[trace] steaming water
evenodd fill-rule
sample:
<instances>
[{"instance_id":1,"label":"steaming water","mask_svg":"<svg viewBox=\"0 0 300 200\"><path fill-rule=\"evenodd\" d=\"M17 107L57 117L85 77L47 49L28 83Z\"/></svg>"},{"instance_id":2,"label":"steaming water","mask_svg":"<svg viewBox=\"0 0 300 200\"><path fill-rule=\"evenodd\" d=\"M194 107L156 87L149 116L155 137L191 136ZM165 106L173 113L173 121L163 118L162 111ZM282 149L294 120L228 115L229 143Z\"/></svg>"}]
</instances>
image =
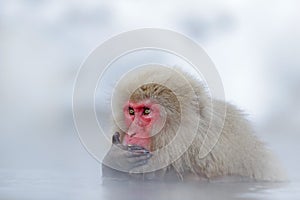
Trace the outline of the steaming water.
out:
<instances>
[{"instance_id":1,"label":"steaming water","mask_svg":"<svg viewBox=\"0 0 300 200\"><path fill-rule=\"evenodd\" d=\"M294 155L295 150L299 150L295 142L289 142L289 148L281 148L279 156L283 162L290 178L289 182L283 183L251 182L238 182L232 181L216 182L183 182L177 183L147 182L113 181L107 181L103 182L101 178L100 166L94 161L89 162L85 156L90 157L86 152L78 153L78 156L73 157L70 162L77 160L84 162L92 166L88 169L80 165L81 171L74 168L66 168L59 170L50 170L33 169L29 170L21 169L5 169L0 170L0 199L64 199L121 199L125 200L144 199L211 199L215 200L224 199L273 199L300 199L300 174L297 166L298 162L294 156L287 155ZM272 146L279 147L281 143L279 142Z\"/></svg>"},{"instance_id":2,"label":"steaming water","mask_svg":"<svg viewBox=\"0 0 300 200\"><path fill-rule=\"evenodd\" d=\"M300 186L299 182L281 183L258 183L214 182L210 183L206 182L194 183L151 183L147 182L142 183L128 182L112 182L108 184L102 184L99 177L87 178L72 176L66 177L62 174L60 175L51 175L47 172L27 171L18 171L17 173L9 171L1 171L0 192L1 199L124 199L128 200L139 199L212 199L273 199L299 199L300 195Z\"/></svg>"}]
</instances>

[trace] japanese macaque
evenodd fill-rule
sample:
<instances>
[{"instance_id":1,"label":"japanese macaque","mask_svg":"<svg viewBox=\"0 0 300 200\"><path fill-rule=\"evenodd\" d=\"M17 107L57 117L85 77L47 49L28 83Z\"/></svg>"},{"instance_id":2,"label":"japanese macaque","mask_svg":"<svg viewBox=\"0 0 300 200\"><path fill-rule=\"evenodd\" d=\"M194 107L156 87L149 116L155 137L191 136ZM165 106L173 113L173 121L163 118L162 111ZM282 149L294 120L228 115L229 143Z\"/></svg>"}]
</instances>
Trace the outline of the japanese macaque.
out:
<instances>
[{"instance_id":1,"label":"japanese macaque","mask_svg":"<svg viewBox=\"0 0 300 200\"><path fill-rule=\"evenodd\" d=\"M276 160L263 144L253 133L251 126L242 112L232 105L211 98L208 91L198 79L178 69L163 67L149 66L136 69L125 75L120 81L114 91L112 106L114 119L114 126L112 139L113 145L103 160L102 169L104 177L146 179L157 179L161 180L170 179L186 180L193 179L217 179L223 177L239 177L245 179L270 181L275 180L285 180Z\"/></svg>"}]
</instances>

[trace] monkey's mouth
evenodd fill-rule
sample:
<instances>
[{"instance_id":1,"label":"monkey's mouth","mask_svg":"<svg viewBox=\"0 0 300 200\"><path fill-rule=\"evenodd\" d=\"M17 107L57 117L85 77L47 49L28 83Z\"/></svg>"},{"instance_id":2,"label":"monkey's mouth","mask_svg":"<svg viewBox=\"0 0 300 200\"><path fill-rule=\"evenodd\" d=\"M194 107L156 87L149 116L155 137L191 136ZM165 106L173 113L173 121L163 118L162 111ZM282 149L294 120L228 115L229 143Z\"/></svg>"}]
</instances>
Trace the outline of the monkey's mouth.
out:
<instances>
[{"instance_id":1,"label":"monkey's mouth","mask_svg":"<svg viewBox=\"0 0 300 200\"><path fill-rule=\"evenodd\" d=\"M129 136L127 133L125 136L125 144L128 145L137 145L142 147L148 150L151 150L149 149L150 147L150 137L145 138L143 137L133 136Z\"/></svg>"}]
</instances>

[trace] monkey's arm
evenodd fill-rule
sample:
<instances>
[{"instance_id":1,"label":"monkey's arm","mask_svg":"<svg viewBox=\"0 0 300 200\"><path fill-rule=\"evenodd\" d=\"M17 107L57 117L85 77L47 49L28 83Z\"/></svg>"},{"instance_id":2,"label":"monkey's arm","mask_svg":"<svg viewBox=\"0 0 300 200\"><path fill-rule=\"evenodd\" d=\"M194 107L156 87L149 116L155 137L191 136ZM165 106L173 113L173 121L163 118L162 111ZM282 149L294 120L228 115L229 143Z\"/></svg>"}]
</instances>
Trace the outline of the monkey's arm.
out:
<instances>
[{"instance_id":1,"label":"monkey's arm","mask_svg":"<svg viewBox=\"0 0 300 200\"><path fill-rule=\"evenodd\" d=\"M107 177L121 179L128 179L129 177L129 172L133 169L140 166L147 164L148 160L151 156L151 155L148 150L144 149L143 147L137 146L132 146L122 145L120 142L120 138L119 140L120 135L119 133L115 133L112 140L113 144L103 161L102 168L102 175L103 177Z\"/></svg>"}]
</instances>

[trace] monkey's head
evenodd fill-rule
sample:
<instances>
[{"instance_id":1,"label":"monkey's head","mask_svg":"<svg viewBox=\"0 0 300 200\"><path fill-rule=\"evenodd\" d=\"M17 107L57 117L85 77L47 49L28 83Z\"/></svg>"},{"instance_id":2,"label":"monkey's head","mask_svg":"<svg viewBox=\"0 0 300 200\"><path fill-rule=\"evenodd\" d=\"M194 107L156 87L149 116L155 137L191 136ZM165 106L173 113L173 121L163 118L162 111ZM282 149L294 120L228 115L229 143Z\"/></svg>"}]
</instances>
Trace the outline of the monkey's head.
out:
<instances>
[{"instance_id":1,"label":"monkey's head","mask_svg":"<svg viewBox=\"0 0 300 200\"><path fill-rule=\"evenodd\" d=\"M170 138L173 132L171 130L167 131L166 129L172 124L173 131L175 131L179 124L180 120L180 105L174 93L170 89L165 86L155 83L150 83L141 86L133 92L129 99L125 104L123 108L124 118L126 128L125 135L124 139L126 144L131 145L139 145L143 147L152 151L162 147L162 146L166 144L161 144L157 141L161 134L164 134L164 137L166 137L167 132ZM168 143L169 141L165 141Z\"/></svg>"},{"instance_id":2,"label":"monkey's head","mask_svg":"<svg viewBox=\"0 0 300 200\"><path fill-rule=\"evenodd\" d=\"M194 80L184 73L173 68L164 67L148 66L135 69L122 77L115 88L112 99L112 106L115 125L113 132L117 131L121 133L121 140L123 144L132 145L139 145L153 152L159 149L159 154L167 154L161 157L164 159L168 156L175 156L169 160L174 160L184 153L191 144L195 137L198 128L199 120L200 105L203 89L196 90L192 81Z\"/></svg>"}]
</instances>

